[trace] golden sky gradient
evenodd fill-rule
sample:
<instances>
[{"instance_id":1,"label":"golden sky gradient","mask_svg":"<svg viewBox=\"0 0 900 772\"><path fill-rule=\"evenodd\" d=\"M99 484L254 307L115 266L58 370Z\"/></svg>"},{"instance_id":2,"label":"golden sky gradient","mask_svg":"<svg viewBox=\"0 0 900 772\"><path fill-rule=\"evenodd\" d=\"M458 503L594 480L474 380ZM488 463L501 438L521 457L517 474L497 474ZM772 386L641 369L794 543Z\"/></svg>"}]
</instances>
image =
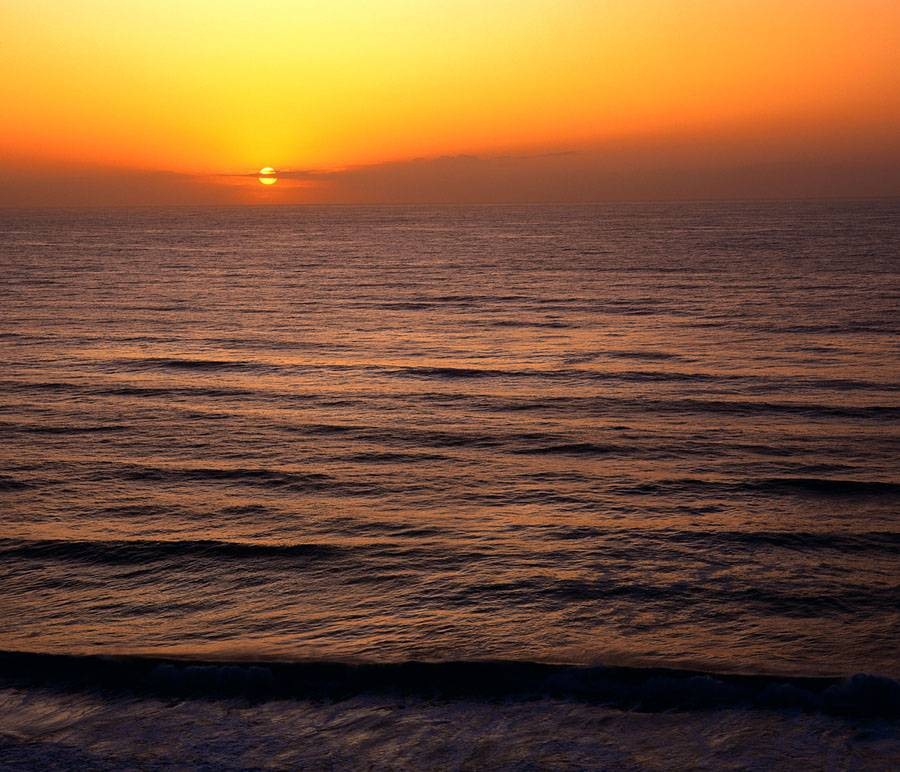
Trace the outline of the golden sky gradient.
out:
<instances>
[{"instance_id":1,"label":"golden sky gradient","mask_svg":"<svg viewBox=\"0 0 900 772\"><path fill-rule=\"evenodd\" d=\"M829 194L900 193L900 4L894 0L456 0L390 0L306 2L299 0L0 0L0 203L104 202L115 190L125 202L344 200L439 200L450 166L458 187L446 200L519 200L524 179L530 200L704 195L762 195L774 179L781 194L815 193L825 183ZM273 186L261 187L254 172L264 166L293 171ZM568 193L564 179L592 172Z\"/></svg>"}]
</instances>

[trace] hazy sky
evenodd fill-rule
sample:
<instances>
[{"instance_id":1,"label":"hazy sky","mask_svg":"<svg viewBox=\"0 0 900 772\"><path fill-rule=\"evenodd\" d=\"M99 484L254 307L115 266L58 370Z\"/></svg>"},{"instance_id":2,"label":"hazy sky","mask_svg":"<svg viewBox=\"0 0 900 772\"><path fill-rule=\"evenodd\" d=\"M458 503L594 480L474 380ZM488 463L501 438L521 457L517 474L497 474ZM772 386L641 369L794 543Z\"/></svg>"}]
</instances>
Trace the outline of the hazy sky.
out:
<instances>
[{"instance_id":1,"label":"hazy sky","mask_svg":"<svg viewBox=\"0 0 900 772\"><path fill-rule=\"evenodd\" d=\"M900 3L895 0L390 0L307 2L296 0L0 0L0 205L330 201L510 201L900 194ZM252 173L266 165L283 171L276 185L262 187Z\"/></svg>"}]
</instances>

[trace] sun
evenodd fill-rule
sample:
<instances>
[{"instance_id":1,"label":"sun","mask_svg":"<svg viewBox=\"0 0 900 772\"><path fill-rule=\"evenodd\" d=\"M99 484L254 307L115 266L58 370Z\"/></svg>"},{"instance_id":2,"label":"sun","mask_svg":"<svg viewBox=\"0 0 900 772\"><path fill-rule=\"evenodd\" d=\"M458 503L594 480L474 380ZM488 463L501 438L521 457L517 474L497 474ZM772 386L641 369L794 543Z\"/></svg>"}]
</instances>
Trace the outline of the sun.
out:
<instances>
[{"instance_id":1,"label":"sun","mask_svg":"<svg viewBox=\"0 0 900 772\"><path fill-rule=\"evenodd\" d=\"M278 180L276 170L272 167L267 166L259 170L259 182L264 185L274 185Z\"/></svg>"}]
</instances>

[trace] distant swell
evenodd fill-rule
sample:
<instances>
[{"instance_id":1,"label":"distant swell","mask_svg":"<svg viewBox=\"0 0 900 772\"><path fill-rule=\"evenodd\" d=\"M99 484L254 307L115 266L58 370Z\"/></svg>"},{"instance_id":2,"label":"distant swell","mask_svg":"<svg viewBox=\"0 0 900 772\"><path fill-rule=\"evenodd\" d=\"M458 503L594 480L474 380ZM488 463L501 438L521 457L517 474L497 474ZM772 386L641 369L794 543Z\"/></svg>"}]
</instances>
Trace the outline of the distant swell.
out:
<instances>
[{"instance_id":1,"label":"distant swell","mask_svg":"<svg viewBox=\"0 0 900 772\"><path fill-rule=\"evenodd\" d=\"M848 678L730 675L660 668L584 667L508 661L485 661L374 663L351 664L334 662L207 662L135 657L82 656L0 652L0 685L18 687L37 687L68 691L108 692L193 699L238 698L340 700L364 694L410 696L444 700L530 700L552 698L646 712L711 710L729 708L799 710L851 716L900 717L900 682L884 677L859 674Z\"/></svg>"}]
</instances>

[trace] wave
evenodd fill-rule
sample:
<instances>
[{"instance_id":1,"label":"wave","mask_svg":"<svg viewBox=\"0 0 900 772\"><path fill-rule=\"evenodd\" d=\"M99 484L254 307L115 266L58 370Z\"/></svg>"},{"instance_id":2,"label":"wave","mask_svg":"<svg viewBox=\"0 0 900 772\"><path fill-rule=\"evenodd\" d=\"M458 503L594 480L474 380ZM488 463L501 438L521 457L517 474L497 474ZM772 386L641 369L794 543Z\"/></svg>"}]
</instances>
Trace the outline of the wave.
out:
<instances>
[{"instance_id":1,"label":"wave","mask_svg":"<svg viewBox=\"0 0 900 772\"><path fill-rule=\"evenodd\" d=\"M804 550L816 551L821 550L831 550L848 553L885 552L891 554L900 554L900 533L890 532L873 532L851 533L769 531L748 532L726 531L719 532L711 531L701 532L680 531L671 534L667 532L664 539L680 542L731 547L739 545L752 549L762 547L774 547L797 551Z\"/></svg>"},{"instance_id":2,"label":"wave","mask_svg":"<svg viewBox=\"0 0 900 772\"><path fill-rule=\"evenodd\" d=\"M695 399L675 399L663 401L644 401L643 408L676 413L708 413L728 415L744 415L755 416L767 413L813 417L879 419L900 418L900 407L889 405L866 405L858 406L825 404L813 402L785 402Z\"/></svg>"},{"instance_id":3,"label":"wave","mask_svg":"<svg viewBox=\"0 0 900 772\"><path fill-rule=\"evenodd\" d=\"M621 486L616 489L620 493L649 495L668 494L692 490L719 490L723 492L750 492L780 494L793 494L823 497L892 497L900 495L900 483L879 481L808 477L775 477L769 478L738 480L709 480L688 478L667 480L660 480L628 486Z\"/></svg>"},{"instance_id":4,"label":"wave","mask_svg":"<svg viewBox=\"0 0 900 772\"><path fill-rule=\"evenodd\" d=\"M366 495L383 493L383 488L363 480L341 480L327 474L313 472L283 471L265 468L225 467L157 467L138 465L113 465L103 469L95 476L98 481L109 479L110 474L117 478L136 481L173 484L186 483L222 483L306 493L324 491L340 492L349 495Z\"/></svg>"},{"instance_id":5,"label":"wave","mask_svg":"<svg viewBox=\"0 0 900 772\"><path fill-rule=\"evenodd\" d=\"M603 352L603 356L628 360L649 361L682 360L684 357L674 353L658 351L633 351L621 350L619 351L613 351Z\"/></svg>"},{"instance_id":6,"label":"wave","mask_svg":"<svg viewBox=\"0 0 900 772\"><path fill-rule=\"evenodd\" d=\"M216 560L241 560L251 558L275 559L280 558L307 560L329 558L342 553L342 548L333 545L318 543L273 544L208 540L63 540L49 539L27 540L1 538L0 543L0 559L30 559L117 565L141 564L178 558L210 558Z\"/></svg>"},{"instance_id":7,"label":"wave","mask_svg":"<svg viewBox=\"0 0 900 772\"><path fill-rule=\"evenodd\" d=\"M273 364L241 360L219 360L192 358L181 358L149 357L143 358L112 360L102 363L127 368L155 368L185 370L217 371L224 370L249 370L272 369Z\"/></svg>"},{"instance_id":8,"label":"wave","mask_svg":"<svg viewBox=\"0 0 900 772\"><path fill-rule=\"evenodd\" d=\"M716 376L693 373L644 371L604 372L579 368L553 369L510 369L439 366L410 366L387 369L388 374L426 378L450 379L469 378L503 378L560 380L577 379L596 381L693 381L702 382L728 380L734 376Z\"/></svg>"},{"instance_id":9,"label":"wave","mask_svg":"<svg viewBox=\"0 0 900 772\"><path fill-rule=\"evenodd\" d=\"M103 396L168 397L208 398L247 398L257 396L265 396L250 390L233 388L208 387L170 386L132 386L124 385L107 388L88 388L84 390L91 394Z\"/></svg>"},{"instance_id":10,"label":"wave","mask_svg":"<svg viewBox=\"0 0 900 772\"><path fill-rule=\"evenodd\" d=\"M546 541L548 549L559 549L552 542L571 543L573 549L584 549L629 560L638 558L650 548L662 550L720 550L729 555L735 550L777 549L797 552L857 554L900 556L900 533L881 531L850 533L822 532L688 530L654 529L608 529L586 526L535 526L521 529L525 533ZM326 542L295 543L227 541L208 539L164 540L140 539L24 539L8 537L0 539L0 560L21 559L118 565L136 564L177 559L248 560L291 560L332 559L346 557L349 548ZM446 536L446 531L438 527L389 522L360 522L347 517L346 522L334 524L342 532L407 538ZM602 597L632 592L658 592L655 588L597 580L588 583L554 582L540 588L540 594L555 593L581 597L591 595ZM353 551L360 557L384 558L411 557L416 550L410 545L397 545L393 548L357 545ZM889 589L879 592L869 589L853 601L863 606L878 601L896 602L898 589ZM237 507L223 510L224 515L258 514L259 507ZM117 514L146 514L144 507L109 510ZM523 580L522 589L538 590L528 580ZM457 553L461 560L470 557L464 548ZM490 585L481 584L476 588L479 593L489 590ZM750 595L746 601L763 600L762 595ZM725 588L719 587L714 594L729 595ZM678 589L670 585L665 592L674 593ZM449 555L442 551L441 560L449 559ZM827 593L818 600L829 601ZM429 556L426 548L421 556Z\"/></svg>"},{"instance_id":11,"label":"wave","mask_svg":"<svg viewBox=\"0 0 900 772\"><path fill-rule=\"evenodd\" d=\"M551 455L574 456L595 456L608 455L614 453L621 453L632 452L633 449L625 448L621 446L600 444L587 442L578 442L576 443L563 443L514 449L510 452L521 455Z\"/></svg>"},{"instance_id":12,"label":"wave","mask_svg":"<svg viewBox=\"0 0 900 772\"><path fill-rule=\"evenodd\" d=\"M122 467L119 472L130 479L158 481L176 481L181 480L189 482L216 481L227 481L244 482L279 486L298 486L315 488L329 484L333 479L330 475L319 473L288 472L265 468L228 467L156 467L135 465Z\"/></svg>"},{"instance_id":13,"label":"wave","mask_svg":"<svg viewBox=\"0 0 900 772\"><path fill-rule=\"evenodd\" d=\"M0 475L0 492L8 492L25 490L31 487L29 484L16 478L6 475Z\"/></svg>"},{"instance_id":14,"label":"wave","mask_svg":"<svg viewBox=\"0 0 900 772\"><path fill-rule=\"evenodd\" d=\"M290 395L275 394L249 389L203 386L183 384L152 386L130 384L108 385L93 385L89 383L29 381L0 381L0 388L18 392L39 391L49 391L96 396L173 397L196 398L212 397L247 398L265 398L276 395L279 399L289 398Z\"/></svg>"},{"instance_id":15,"label":"wave","mask_svg":"<svg viewBox=\"0 0 900 772\"><path fill-rule=\"evenodd\" d=\"M536 374L528 371L505 370L482 368L471 368L446 366L440 367L430 366L409 366L395 368L391 372L402 375L410 375L415 377L449 379L486 378L505 377L520 377Z\"/></svg>"},{"instance_id":16,"label":"wave","mask_svg":"<svg viewBox=\"0 0 900 772\"><path fill-rule=\"evenodd\" d=\"M0 429L24 434L45 435L63 435L98 434L125 431L130 431L130 427L123 425L39 425L13 424L0 424Z\"/></svg>"},{"instance_id":17,"label":"wave","mask_svg":"<svg viewBox=\"0 0 900 772\"><path fill-rule=\"evenodd\" d=\"M568 329L575 328L577 324L559 321L522 320L506 319L499 319L484 323L488 326L504 328L535 328L558 329Z\"/></svg>"},{"instance_id":18,"label":"wave","mask_svg":"<svg viewBox=\"0 0 900 772\"><path fill-rule=\"evenodd\" d=\"M900 494L900 484L896 483L877 481L822 478L806 478L778 477L743 483L743 487L768 491L780 491L809 493L826 496L877 496L896 495Z\"/></svg>"},{"instance_id":19,"label":"wave","mask_svg":"<svg viewBox=\"0 0 900 772\"><path fill-rule=\"evenodd\" d=\"M639 604L644 610L659 609L669 611L679 604L691 607L699 617L701 608L758 610L761 615L776 615L783 618L820 619L848 613L890 613L900 606L900 587L841 586L821 588L795 584L770 588L751 582L723 582L713 586L692 581L666 580L657 584L651 579L642 584L600 577L589 580L570 579L550 580L536 577L514 583L485 583L476 588L464 590L460 595L466 599L476 595L506 598L513 598L521 594L542 599L555 598L562 602L612 601L619 599ZM633 549L617 553L625 556L639 552Z\"/></svg>"},{"instance_id":20,"label":"wave","mask_svg":"<svg viewBox=\"0 0 900 772\"><path fill-rule=\"evenodd\" d=\"M351 463L374 464L405 464L435 462L445 462L452 459L448 455L423 452L409 453L390 451L361 451L354 453L349 453L336 457L340 460Z\"/></svg>"},{"instance_id":21,"label":"wave","mask_svg":"<svg viewBox=\"0 0 900 772\"><path fill-rule=\"evenodd\" d=\"M123 479L141 482L172 484L220 484L252 487L291 493L310 493L327 492L348 496L362 496L385 495L388 489L384 484L364 479L341 479L328 474L314 472L284 471L265 468L229 467L160 467L125 464L112 464L101 468L93 476L94 480L101 483L113 479Z\"/></svg>"},{"instance_id":22,"label":"wave","mask_svg":"<svg viewBox=\"0 0 900 772\"><path fill-rule=\"evenodd\" d=\"M891 420L900 418L900 406L888 404L828 404L799 389L819 388L842 392L852 388L880 393L894 388L875 382L805 382L801 384L764 380L746 384L748 393L766 393L787 390L793 395L804 393L804 400L797 401L751 400L737 394L732 398L695 398L675 397L656 399L644 396L639 399L606 394L601 397L588 396L544 397L539 399L503 396L421 392L395 395L397 399L433 403L437 399L447 402L469 403L473 408L496 412L529 412L570 414L574 410L586 416L603 416L620 411L647 413L702 414L749 416L778 415L834 419ZM327 402L324 396L316 397L277 390L182 382L155 385L120 383L110 385L53 381L0 381L0 388L16 392L53 392L103 397L166 398L183 400L226 399L287 403ZM441 381L487 380L493 378L541 377L551 380L588 379L594 381L650 381L707 379L705 375L669 374L646 372L603 373L580 369L523 371L456 367L419 367L382 369L375 367L363 367L369 371ZM214 360L178 360L184 369L209 370L271 367L261 363L221 362Z\"/></svg>"},{"instance_id":23,"label":"wave","mask_svg":"<svg viewBox=\"0 0 900 772\"><path fill-rule=\"evenodd\" d=\"M641 544L660 542L668 545L707 549L711 547L731 550L736 547L748 549L767 548L781 548L795 551L810 550L831 550L848 553L881 552L900 554L900 532L882 531L851 532L771 531L698 530L641 529L639 535ZM546 525L530 527L539 531L542 537L564 540L602 539L611 544L635 538L635 530L611 530L588 526L571 527Z\"/></svg>"},{"instance_id":24,"label":"wave","mask_svg":"<svg viewBox=\"0 0 900 772\"><path fill-rule=\"evenodd\" d=\"M713 710L730 708L799 710L847 716L900 717L900 682L883 676L859 674L848 677L824 677L727 674L656 667L648 668L562 665L523 661L467 661L374 663L253 661L222 662L149 657L53 654L9 651L0 653L0 684L8 687L45 688L66 691L108 692L193 699L219 699L223 698L340 700L367 694L420 697L441 700L526 701L551 698L644 712Z\"/></svg>"},{"instance_id":25,"label":"wave","mask_svg":"<svg viewBox=\"0 0 900 772\"><path fill-rule=\"evenodd\" d=\"M465 395L419 393L403 395L404 399L433 401L437 399L467 403L474 408L492 412L549 412L567 416L576 411L582 417L608 416L618 412L637 413L644 415L656 413L670 413L679 415L708 414L727 416L757 417L769 414L812 418L885 420L900 419L900 406L884 405L864 405L856 406L829 404L814 401L790 402L755 401L743 399L699 399L669 398L661 399L621 397L613 395L594 396L546 396L539 398L496 396L487 394ZM481 377L462 374L453 377Z\"/></svg>"},{"instance_id":26,"label":"wave","mask_svg":"<svg viewBox=\"0 0 900 772\"><path fill-rule=\"evenodd\" d=\"M575 367L550 369L536 368L490 368L451 366L383 366L374 365L361 365L362 369L384 372L389 375L444 379L477 378L534 379L554 381L578 380L596 382L653 383L684 383L733 385L766 390L786 390L794 392L798 390L817 389L840 391L857 390L900 391L900 386L894 383L863 380L785 376L780 377L745 373L726 374L720 373L671 370L636 370L606 371ZM359 366L345 367L341 369L355 369ZM609 352L609 356L616 356L618 352Z\"/></svg>"}]
</instances>

